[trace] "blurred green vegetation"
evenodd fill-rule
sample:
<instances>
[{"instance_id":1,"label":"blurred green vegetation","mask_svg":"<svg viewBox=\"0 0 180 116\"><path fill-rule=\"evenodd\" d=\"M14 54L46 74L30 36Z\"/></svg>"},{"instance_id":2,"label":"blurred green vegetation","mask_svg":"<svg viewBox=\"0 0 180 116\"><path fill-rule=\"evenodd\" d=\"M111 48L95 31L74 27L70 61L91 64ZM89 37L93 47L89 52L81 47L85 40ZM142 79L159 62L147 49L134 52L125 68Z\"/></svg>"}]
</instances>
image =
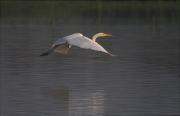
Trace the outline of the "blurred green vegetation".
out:
<instances>
[{"instance_id":1,"label":"blurred green vegetation","mask_svg":"<svg viewBox=\"0 0 180 116\"><path fill-rule=\"evenodd\" d=\"M58 19L69 20L73 20L79 17L82 19L88 19L93 18L98 24L103 22L104 21L108 22L108 19L112 18L117 20L117 22L119 18L135 18L142 19L142 21L151 21L149 22L165 21L172 22L179 25L180 23L180 0L175 1L177 0L166 1L162 0L152 1L153 0L147 1L131 0L125 1L127 0L115 1L102 0L84 1L70 1L72 0L64 1L58 1L54 0L50 1L51 0L43 1L9 1L5 0L7 1L2 1L0 2L1 12L1 19L5 19L5 21L10 21L15 18L25 19L27 18L28 20L35 19L48 19L51 23L55 21L62 21Z\"/></svg>"},{"instance_id":2,"label":"blurred green vegetation","mask_svg":"<svg viewBox=\"0 0 180 116\"><path fill-rule=\"evenodd\" d=\"M180 1L128 1L118 1L120 2L114 1L110 2L98 1L2 1L0 2L1 10L1 17L19 17L23 16L24 17L48 17L54 15L57 17L59 16L63 16L68 15L75 16L79 15L86 16L97 16L100 12L107 16L117 16L115 17L121 16L125 16L123 17L135 15L142 16L151 15L155 15L167 17L172 16L176 16L178 17L180 13Z\"/></svg>"}]
</instances>

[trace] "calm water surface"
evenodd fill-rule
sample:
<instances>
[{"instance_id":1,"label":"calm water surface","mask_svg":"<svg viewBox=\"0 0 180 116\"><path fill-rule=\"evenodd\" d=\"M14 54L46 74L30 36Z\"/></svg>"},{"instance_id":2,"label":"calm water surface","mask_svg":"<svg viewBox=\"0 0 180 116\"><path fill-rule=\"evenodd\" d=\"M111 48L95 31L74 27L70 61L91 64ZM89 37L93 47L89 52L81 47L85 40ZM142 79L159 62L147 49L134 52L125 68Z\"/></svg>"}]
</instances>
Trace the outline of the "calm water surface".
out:
<instances>
[{"instance_id":1,"label":"calm water surface","mask_svg":"<svg viewBox=\"0 0 180 116\"><path fill-rule=\"evenodd\" d=\"M141 21L143 19L119 18L117 23L117 18L107 19L113 24L96 24L93 19L81 17L71 18L75 20L68 21L60 20L49 23L49 19L41 20L22 18L7 19L1 20L0 31L1 31L0 66L1 70L0 81L0 95L1 115L4 116L167 116L176 116L180 115L180 92L179 88L180 86L178 74L179 68L179 61L178 57L179 51L179 26L174 23L152 23ZM115 57L110 57L104 54L97 53L89 50L84 50L74 47L67 56L53 53L46 57L38 56L47 49L57 38L71 34L75 32L80 32L89 37L100 31L110 33L114 36L106 38L99 38L98 42L104 46L108 51L119 56Z\"/></svg>"}]
</instances>

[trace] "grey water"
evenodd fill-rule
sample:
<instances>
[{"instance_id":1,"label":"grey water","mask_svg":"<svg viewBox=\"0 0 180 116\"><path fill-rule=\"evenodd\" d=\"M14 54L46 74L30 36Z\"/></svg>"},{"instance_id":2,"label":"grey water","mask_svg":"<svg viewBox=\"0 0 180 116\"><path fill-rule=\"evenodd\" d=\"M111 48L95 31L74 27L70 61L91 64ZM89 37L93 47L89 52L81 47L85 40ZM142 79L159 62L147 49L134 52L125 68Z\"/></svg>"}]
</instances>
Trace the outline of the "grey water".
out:
<instances>
[{"instance_id":1,"label":"grey water","mask_svg":"<svg viewBox=\"0 0 180 116\"><path fill-rule=\"evenodd\" d=\"M30 4L24 4L24 2L19 2L1 3L1 17L0 30L1 34L0 41L0 115L3 116L173 116L180 116L180 89L179 66L179 37L180 39L178 16L174 15L170 17L157 17L158 13L152 16L147 13L148 16L139 16L137 11L131 11L132 13L127 16L126 13L122 15L122 9L107 10L107 15L105 15L106 8L102 10L104 3L99 2L93 4L98 4L98 9L96 14L90 7L79 10L76 3L73 8L80 14L74 14L71 10L57 11L55 10L61 7L66 7L70 3L58 4L53 2L54 7L50 4L43 2L38 3L34 2L30 2ZM64 55L53 53L48 56L44 57L39 56L42 52L46 51L53 42L59 38L76 32L79 32L89 37L96 33L101 32L109 33L113 35L112 37L100 38L97 41L106 49L110 52L117 55L116 57L111 57L105 54L73 47L68 55ZM46 11L49 7L53 9L48 15L44 12L40 12L42 9ZM35 7L39 11L32 12ZM13 6L12 9L7 6ZM38 15L44 13L43 16ZM120 5L120 2L115 3ZM110 4L112 7L114 4Z\"/></svg>"}]
</instances>

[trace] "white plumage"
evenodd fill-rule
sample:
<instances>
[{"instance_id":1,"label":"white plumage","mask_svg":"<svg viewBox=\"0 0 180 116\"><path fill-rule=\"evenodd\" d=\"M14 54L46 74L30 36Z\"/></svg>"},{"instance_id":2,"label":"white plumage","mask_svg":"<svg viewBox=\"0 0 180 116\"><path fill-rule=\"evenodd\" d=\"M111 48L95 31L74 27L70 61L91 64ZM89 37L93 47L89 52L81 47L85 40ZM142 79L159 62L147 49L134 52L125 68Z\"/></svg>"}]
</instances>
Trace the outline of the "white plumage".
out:
<instances>
[{"instance_id":1,"label":"white plumage","mask_svg":"<svg viewBox=\"0 0 180 116\"><path fill-rule=\"evenodd\" d=\"M89 49L91 50L103 52L108 54L112 56L114 55L111 54L106 50L99 44L96 42L96 38L99 37L107 36L111 36L110 34L100 33L96 34L91 38L93 39L90 39L84 36L80 33L77 33L61 38L54 42L54 43L50 49L46 52L41 55L42 56L47 55L52 51L59 52L57 53L67 54L67 51L72 47L70 46L75 46L85 49Z\"/></svg>"}]
</instances>

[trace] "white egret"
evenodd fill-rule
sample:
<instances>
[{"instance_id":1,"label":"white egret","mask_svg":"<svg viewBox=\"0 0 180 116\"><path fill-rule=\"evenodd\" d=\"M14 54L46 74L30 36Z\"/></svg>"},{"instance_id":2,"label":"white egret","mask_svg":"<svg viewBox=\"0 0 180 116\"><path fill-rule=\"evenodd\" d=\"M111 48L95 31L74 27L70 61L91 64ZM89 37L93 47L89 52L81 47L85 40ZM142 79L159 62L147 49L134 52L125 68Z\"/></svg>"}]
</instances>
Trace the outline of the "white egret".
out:
<instances>
[{"instance_id":1,"label":"white egret","mask_svg":"<svg viewBox=\"0 0 180 116\"><path fill-rule=\"evenodd\" d=\"M63 54L67 54L69 50L72 47L70 46L75 46L86 49L90 49L91 50L103 52L111 56L115 56L114 55L110 53L106 50L99 44L96 41L97 38L99 37L112 36L111 34L99 33L95 34L92 38L93 39L88 38L84 36L80 33L74 33L74 34L67 36L64 37L59 39L53 43L53 44L48 51L40 55L41 56L45 56L52 52L52 51Z\"/></svg>"}]
</instances>

